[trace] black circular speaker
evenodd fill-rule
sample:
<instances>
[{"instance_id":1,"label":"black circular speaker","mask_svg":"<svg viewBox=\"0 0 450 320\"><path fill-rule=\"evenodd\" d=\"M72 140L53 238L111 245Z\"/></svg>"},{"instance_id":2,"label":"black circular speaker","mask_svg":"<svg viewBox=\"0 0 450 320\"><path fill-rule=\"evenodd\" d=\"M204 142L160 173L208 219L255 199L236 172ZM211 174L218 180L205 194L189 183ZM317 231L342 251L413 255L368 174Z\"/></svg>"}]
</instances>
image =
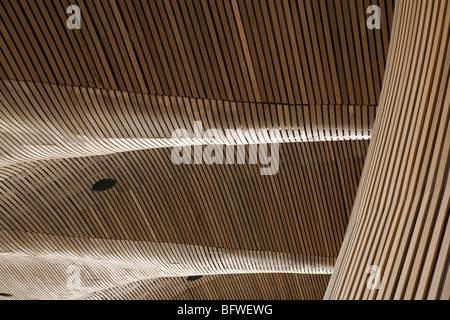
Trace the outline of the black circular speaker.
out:
<instances>
[{"instance_id":1,"label":"black circular speaker","mask_svg":"<svg viewBox=\"0 0 450 320\"><path fill-rule=\"evenodd\" d=\"M104 191L110 189L114 187L116 183L116 180L112 179L102 179L95 183L92 187L92 191Z\"/></svg>"}]
</instances>

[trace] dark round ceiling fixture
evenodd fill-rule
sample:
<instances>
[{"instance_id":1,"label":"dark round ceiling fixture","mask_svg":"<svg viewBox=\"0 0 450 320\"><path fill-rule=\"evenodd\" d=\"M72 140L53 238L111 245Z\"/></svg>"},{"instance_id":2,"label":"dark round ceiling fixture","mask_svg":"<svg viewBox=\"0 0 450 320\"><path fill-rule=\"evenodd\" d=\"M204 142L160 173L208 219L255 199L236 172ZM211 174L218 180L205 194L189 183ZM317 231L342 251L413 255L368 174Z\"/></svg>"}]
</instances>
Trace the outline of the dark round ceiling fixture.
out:
<instances>
[{"instance_id":1,"label":"dark round ceiling fixture","mask_svg":"<svg viewBox=\"0 0 450 320\"><path fill-rule=\"evenodd\" d=\"M0 293L0 297L12 297L12 295L10 294L4 293Z\"/></svg>"},{"instance_id":2,"label":"dark round ceiling fixture","mask_svg":"<svg viewBox=\"0 0 450 320\"><path fill-rule=\"evenodd\" d=\"M115 186L116 182L116 180L112 179L102 179L95 183L92 188L92 191L104 191L110 189Z\"/></svg>"},{"instance_id":3,"label":"dark round ceiling fixture","mask_svg":"<svg viewBox=\"0 0 450 320\"><path fill-rule=\"evenodd\" d=\"M203 277L202 275L199 275L195 276L188 276L187 279L189 281L193 281L201 279Z\"/></svg>"}]
</instances>

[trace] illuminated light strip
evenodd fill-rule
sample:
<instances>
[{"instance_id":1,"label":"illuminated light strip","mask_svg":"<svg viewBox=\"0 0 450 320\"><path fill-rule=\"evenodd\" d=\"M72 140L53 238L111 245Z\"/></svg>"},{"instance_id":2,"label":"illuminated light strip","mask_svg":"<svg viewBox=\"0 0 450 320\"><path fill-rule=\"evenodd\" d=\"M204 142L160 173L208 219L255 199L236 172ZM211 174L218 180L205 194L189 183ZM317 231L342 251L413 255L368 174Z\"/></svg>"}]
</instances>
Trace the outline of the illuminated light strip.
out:
<instances>
[{"instance_id":1,"label":"illuminated light strip","mask_svg":"<svg viewBox=\"0 0 450 320\"><path fill-rule=\"evenodd\" d=\"M305 142L337 141L350 140L369 140L371 136L359 135L334 136L328 139L318 135L310 136L301 136L298 129L289 131L278 129L279 132L278 137L271 137L267 135L263 137L257 137L244 130L242 138L235 136L235 139L219 139L197 138L118 138L96 139L85 136L76 136L69 142L60 140L52 145L19 145L9 146L13 151L13 156L7 156L0 157L0 172L2 167L26 162L44 160L78 157L105 155L115 153L160 148L166 148L201 145L244 145ZM7 145L3 148L7 149Z\"/></svg>"}]
</instances>

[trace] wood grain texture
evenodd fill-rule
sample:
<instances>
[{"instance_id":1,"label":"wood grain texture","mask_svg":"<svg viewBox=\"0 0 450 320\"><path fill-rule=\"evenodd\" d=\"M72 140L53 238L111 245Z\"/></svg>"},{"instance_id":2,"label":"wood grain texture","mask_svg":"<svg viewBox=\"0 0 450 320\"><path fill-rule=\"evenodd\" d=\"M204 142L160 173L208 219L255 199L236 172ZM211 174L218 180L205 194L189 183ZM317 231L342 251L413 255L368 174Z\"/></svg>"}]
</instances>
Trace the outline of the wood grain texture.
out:
<instances>
[{"instance_id":1,"label":"wood grain texture","mask_svg":"<svg viewBox=\"0 0 450 320\"><path fill-rule=\"evenodd\" d=\"M152 298L263 298L321 299L344 237L375 122L390 39L394 2L389 0L366 1L354 0L188 0L76 0L82 12L81 30L69 30L66 26L68 0L0 0L0 274L4 280L0 290L11 293L13 299L86 298L141 298L140 292L123 294L123 290L159 277L146 285ZM170 156L173 145L212 145L208 139L179 141L171 138L174 130L182 127L191 130L195 121L202 121L204 129L277 129L280 134L259 139L246 134L233 141L214 141L218 145L280 143L280 170L275 176L260 176L259 165L174 165ZM78 263L88 288L81 292L67 289L67 267ZM366 8L373 2L382 8L382 30L366 29ZM175 290L183 287L184 276L205 274L196 294ZM114 189L93 193L92 185L105 177L117 180ZM218 285L222 291L211 293L211 286ZM277 292L274 283L287 284ZM236 287L245 285L247 291L238 291Z\"/></svg>"},{"instance_id":2,"label":"wood grain texture","mask_svg":"<svg viewBox=\"0 0 450 320\"><path fill-rule=\"evenodd\" d=\"M450 275L448 271L450 248L449 244L450 234L450 188L448 184L450 141L449 115L450 111L450 92L449 88L450 70L450 3L446 1L397 1L391 45L375 128L348 229L325 299L450 299ZM381 283L379 289L370 289L367 285L368 278L367 267L374 264L380 268Z\"/></svg>"}]
</instances>

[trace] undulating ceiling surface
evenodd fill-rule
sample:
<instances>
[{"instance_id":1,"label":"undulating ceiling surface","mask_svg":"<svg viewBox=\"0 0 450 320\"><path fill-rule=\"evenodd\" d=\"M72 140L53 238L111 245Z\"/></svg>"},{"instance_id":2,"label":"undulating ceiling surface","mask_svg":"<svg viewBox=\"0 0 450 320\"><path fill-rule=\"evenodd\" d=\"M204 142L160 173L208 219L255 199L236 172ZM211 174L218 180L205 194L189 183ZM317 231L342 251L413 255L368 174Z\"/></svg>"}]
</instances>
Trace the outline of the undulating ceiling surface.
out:
<instances>
[{"instance_id":1,"label":"undulating ceiling surface","mask_svg":"<svg viewBox=\"0 0 450 320\"><path fill-rule=\"evenodd\" d=\"M330 276L322 274L274 274L266 273L264 274L246 274L238 275L234 274L205 276L197 280L187 280L187 278L160 278L135 282L109 290L101 291L89 297L88 300L175 300L267 300L313 300L322 299L322 292L326 289Z\"/></svg>"},{"instance_id":2,"label":"undulating ceiling surface","mask_svg":"<svg viewBox=\"0 0 450 320\"><path fill-rule=\"evenodd\" d=\"M369 144L382 84L394 9L393 1L328 0L188 1L99 1L31 1L0 0L0 252L0 291L13 296L0 299L90 298L95 299L242 299L322 299L342 243ZM199 153L211 146L244 146L243 164L175 164L172 157L173 147L191 147ZM251 162L251 147L279 144L279 170L274 175L261 175L262 164ZM192 132L200 121L203 129L242 130L232 139L228 136L174 138L173 131L184 128ZM381 7L382 30L369 30L366 25L366 8L375 2ZM66 8L72 4L81 7L80 29L68 29ZM111 178L113 188L96 192L97 182ZM203 278L190 282L185 277L204 274ZM267 130L269 134L253 134L251 130Z\"/></svg>"}]
</instances>

